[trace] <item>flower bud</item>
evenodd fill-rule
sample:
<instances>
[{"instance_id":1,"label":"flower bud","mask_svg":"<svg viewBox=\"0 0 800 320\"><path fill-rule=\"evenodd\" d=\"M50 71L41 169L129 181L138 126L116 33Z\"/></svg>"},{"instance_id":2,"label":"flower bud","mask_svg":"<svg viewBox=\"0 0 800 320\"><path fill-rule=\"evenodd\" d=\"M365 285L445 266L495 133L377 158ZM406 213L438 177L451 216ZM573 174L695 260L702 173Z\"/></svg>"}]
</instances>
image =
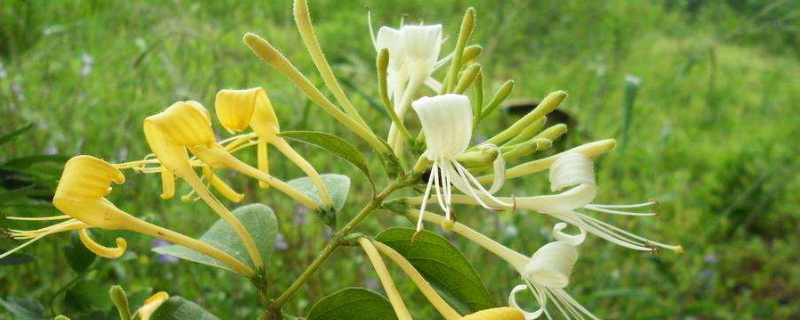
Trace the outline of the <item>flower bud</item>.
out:
<instances>
[{"instance_id":1,"label":"flower bud","mask_svg":"<svg viewBox=\"0 0 800 320\"><path fill-rule=\"evenodd\" d=\"M149 320L151 317L157 310L169 297L167 293L163 291L157 293L146 299L144 303L136 312L138 319L143 320Z\"/></svg>"},{"instance_id":2,"label":"flower bud","mask_svg":"<svg viewBox=\"0 0 800 320\"><path fill-rule=\"evenodd\" d=\"M572 269L578 258L578 252L576 248L566 242L560 241L548 243L535 252L531 258L530 262L526 265L522 274L524 279L534 284L550 288L563 288L567 286Z\"/></svg>"},{"instance_id":3,"label":"flower bud","mask_svg":"<svg viewBox=\"0 0 800 320\"><path fill-rule=\"evenodd\" d=\"M412 106L417 113L420 120L425 137L427 146L426 157L431 160L453 157L466 150L470 143L472 132L472 110L469 99L465 95L447 94L439 96L421 98L413 102Z\"/></svg>"}]
</instances>

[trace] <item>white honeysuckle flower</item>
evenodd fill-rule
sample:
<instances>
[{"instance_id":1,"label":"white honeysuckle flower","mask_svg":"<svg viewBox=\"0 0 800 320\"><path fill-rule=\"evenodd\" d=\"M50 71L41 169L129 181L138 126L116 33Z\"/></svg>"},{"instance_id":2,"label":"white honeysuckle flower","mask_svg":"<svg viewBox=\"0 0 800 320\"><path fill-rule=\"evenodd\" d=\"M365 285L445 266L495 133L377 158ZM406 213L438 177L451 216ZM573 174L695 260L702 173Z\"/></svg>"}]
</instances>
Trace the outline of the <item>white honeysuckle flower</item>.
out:
<instances>
[{"instance_id":1,"label":"white honeysuckle flower","mask_svg":"<svg viewBox=\"0 0 800 320\"><path fill-rule=\"evenodd\" d=\"M654 241L637 235L578 211L582 209L606 214L632 216L652 216L657 214L652 212L630 212L621 210L644 208L656 205L654 201L636 204L614 205L598 204L592 203L598 194L599 188L596 182L592 159L583 153L575 152L568 152L558 157L550 167L549 176L552 191L557 191L570 187L572 188L558 194L527 197L500 197L494 198L503 203L512 202L514 210L520 209L534 211L550 215L567 224L557 224L554 231L556 238L577 245L582 242L587 232L624 247L642 251L656 251L658 247L682 253L682 247L677 245L670 245ZM478 199L461 195L456 195L451 198L451 202L461 204L484 205L479 200L489 200L486 196L480 194ZM563 232L569 223L579 229L580 235L571 235ZM422 200L413 199L412 203L417 203Z\"/></svg>"},{"instance_id":2,"label":"white honeysuckle flower","mask_svg":"<svg viewBox=\"0 0 800 320\"><path fill-rule=\"evenodd\" d=\"M521 311L526 320L539 318L543 314L549 319L553 318L547 308L548 299L552 302L566 319L584 319L588 317L595 320L599 319L582 306L563 290L569 283L569 279L573 266L577 262L579 255L575 246L565 241L555 241L545 245L535 252L525 265L518 263L513 266L521 273L524 284L516 286L509 295L509 305ZM516 301L516 293L529 289L537 301L539 309L533 312L529 312L520 307Z\"/></svg>"},{"instance_id":3,"label":"white honeysuckle flower","mask_svg":"<svg viewBox=\"0 0 800 320\"><path fill-rule=\"evenodd\" d=\"M506 203L496 198L491 194L502 188L504 174L496 174L491 190L486 190L469 171L456 161L456 156L464 152L469 145L472 134L472 108L467 96L455 94L448 94L438 96L421 98L413 102L412 106L418 115L425 135L427 149L422 155L432 162L431 174L427 184L421 207L417 230L422 230L422 219L432 187L435 186L438 203L445 212L448 220L452 220L451 200L452 196L452 185L487 209L492 209L486 202L501 206L511 206L511 203ZM499 159L495 161L496 173L504 172L505 169L501 154L497 153Z\"/></svg>"},{"instance_id":4,"label":"white honeysuckle flower","mask_svg":"<svg viewBox=\"0 0 800 320\"><path fill-rule=\"evenodd\" d=\"M389 67L387 71L387 90L398 118L403 119L412 101L420 87L426 85L438 93L442 87L441 83L431 77L432 73L452 58L452 54L440 60L438 59L443 41L442 32L442 25L406 25L396 29L384 26L380 28L376 38L374 34L370 16L368 13L368 20L372 42L377 52L385 48L389 51ZM396 124L392 123L388 138L388 143L397 153L402 150L403 142L399 135Z\"/></svg>"},{"instance_id":5,"label":"white honeysuckle flower","mask_svg":"<svg viewBox=\"0 0 800 320\"><path fill-rule=\"evenodd\" d=\"M651 216L656 214L648 211L643 213L622 211L620 209L629 209L649 207L657 202L647 202L638 204L622 205L604 205L591 203L597 195L599 189L595 181L595 175L592 159L580 153L568 153L558 158L553 164L550 169L551 190L558 191L568 187L572 188L559 194L515 199L515 208L536 211L550 215L580 229L581 233L576 239L580 239L585 232L591 233L611 242L630 249L645 251L652 251L659 247L679 252L682 251L682 247L660 243L641 237L575 210L581 209L615 215L640 216ZM561 232L567 225L557 225L557 237L564 239L575 237Z\"/></svg>"},{"instance_id":6,"label":"white honeysuckle flower","mask_svg":"<svg viewBox=\"0 0 800 320\"><path fill-rule=\"evenodd\" d=\"M437 63L441 48L442 38L442 24L426 26L421 25L419 26L407 25L402 27L401 31L403 35L405 48L409 66L409 75L412 80L416 78L423 82L432 74Z\"/></svg>"}]
</instances>

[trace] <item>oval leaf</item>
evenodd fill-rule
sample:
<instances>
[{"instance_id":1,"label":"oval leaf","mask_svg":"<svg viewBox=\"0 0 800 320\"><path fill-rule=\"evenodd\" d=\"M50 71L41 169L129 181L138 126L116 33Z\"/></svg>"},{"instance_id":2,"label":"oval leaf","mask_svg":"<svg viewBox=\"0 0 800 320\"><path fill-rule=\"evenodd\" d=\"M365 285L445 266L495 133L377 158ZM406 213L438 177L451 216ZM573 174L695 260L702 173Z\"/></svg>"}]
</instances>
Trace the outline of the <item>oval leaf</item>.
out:
<instances>
[{"instance_id":1,"label":"oval leaf","mask_svg":"<svg viewBox=\"0 0 800 320\"><path fill-rule=\"evenodd\" d=\"M467 307L470 313L495 307L490 295L472 266L461 252L446 239L437 234L424 230L412 241L415 231L414 229L400 228L392 228L386 230L377 236L377 240L391 247L406 258L431 284L441 291L444 298L453 300L455 307Z\"/></svg>"},{"instance_id":2,"label":"oval leaf","mask_svg":"<svg viewBox=\"0 0 800 320\"><path fill-rule=\"evenodd\" d=\"M179 296L172 296L161 305L153 314L151 318L153 320L218 320L220 319L202 308L198 305Z\"/></svg>"},{"instance_id":3,"label":"oval leaf","mask_svg":"<svg viewBox=\"0 0 800 320\"><path fill-rule=\"evenodd\" d=\"M17 317L18 319L31 320L42 320L47 319L44 315L45 310L41 303L32 298L9 298L6 300L0 298L0 305L10 314Z\"/></svg>"},{"instance_id":4,"label":"oval leaf","mask_svg":"<svg viewBox=\"0 0 800 320\"><path fill-rule=\"evenodd\" d=\"M362 288L345 288L330 295L317 302L311 309L307 318L309 320L397 320L395 313L389 301L383 296L375 292Z\"/></svg>"},{"instance_id":5,"label":"oval leaf","mask_svg":"<svg viewBox=\"0 0 800 320\"><path fill-rule=\"evenodd\" d=\"M329 211L315 212L323 221L328 226L335 228L336 224L337 213L344 207L349 193L350 183L350 178L346 176L337 174L322 174L321 177L329 192L334 206L333 211ZM295 188L302 193L308 196L316 202L322 205L322 201L315 185L307 176L289 181L288 184Z\"/></svg>"},{"instance_id":6,"label":"oval leaf","mask_svg":"<svg viewBox=\"0 0 800 320\"><path fill-rule=\"evenodd\" d=\"M262 204L250 204L233 210L233 214L238 218L251 235L264 261L268 261L273 251L273 247L277 234L277 220L271 208ZM208 230L201 236L199 240L217 248L248 264L253 266L246 249L238 236L226 222L220 219ZM183 259L233 271L227 265L215 259L180 245L154 247L153 252L174 256Z\"/></svg>"},{"instance_id":7,"label":"oval leaf","mask_svg":"<svg viewBox=\"0 0 800 320\"><path fill-rule=\"evenodd\" d=\"M328 151L351 163L364 173L372 184L372 178L370 174L368 166L364 156L357 148L342 138L327 133L312 131L285 131L279 134L282 137L307 143L318 147Z\"/></svg>"}]
</instances>

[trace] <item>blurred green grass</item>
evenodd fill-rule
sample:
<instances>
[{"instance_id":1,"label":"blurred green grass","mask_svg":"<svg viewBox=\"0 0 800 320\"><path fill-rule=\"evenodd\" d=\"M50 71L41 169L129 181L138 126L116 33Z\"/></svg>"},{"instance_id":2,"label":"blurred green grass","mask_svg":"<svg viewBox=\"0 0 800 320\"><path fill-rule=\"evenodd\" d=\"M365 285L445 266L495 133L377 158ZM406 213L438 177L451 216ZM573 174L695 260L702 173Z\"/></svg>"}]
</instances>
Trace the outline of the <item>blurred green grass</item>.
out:
<instances>
[{"instance_id":1,"label":"blurred green grass","mask_svg":"<svg viewBox=\"0 0 800 320\"><path fill-rule=\"evenodd\" d=\"M451 50L462 13L469 5L477 8L478 24L473 43L484 45L483 62L487 88L494 89L510 77L518 84L511 98L536 100L559 88L571 95L562 107L576 122L560 148L607 137L624 139L627 147L604 157L599 163L600 202L619 203L659 199L661 215L653 219L613 219L616 224L661 241L683 244L687 253L650 255L627 251L592 237L585 245L568 292L599 316L611 319L790 319L800 318L800 258L796 249L800 243L800 188L798 152L800 81L798 2L706 1L701 0L637 2L614 0L590 2L569 1L439 2L415 0L401 2L311 0L310 6L320 41L338 76L364 94L375 97L374 52L369 39L365 5L371 9L375 25L396 25L404 14L407 22L442 22L449 37L444 50ZM290 1L88 1L66 2L0 0L0 59L5 76L0 78L0 133L34 122L35 132L16 144L3 146L0 160L41 153L91 154L115 161L135 160L147 154L140 121L178 100L194 99L211 109L218 89L265 86L285 129L316 129L355 139L307 101L288 81L254 57L241 42L243 32L254 31L269 40L315 82L321 84L293 26ZM105 292L110 284L119 283L130 292L166 291L191 299L226 318L253 318L257 311L256 291L236 277L198 265L160 263L149 250L152 240L121 232L130 241L130 254L119 260L103 260L77 290ZM274 192L255 189L255 184L230 175L233 186L248 193L247 202L263 202L276 209L288 248L279 252L269 271L274 294L289 284L320 249L327 234L319 222ZM124 210L195 236L217 219L204 204L159 200L159 178L128 173L129 181L111 196ZM33 296L45 301L77 275L68 269L60 248L66 235L51 236L24 251L37 257L36 263L0 268L1 296ZM553 220L531 214L499 215L464 208L460 220L527 254L545 242ZM375 286L375 278L359 250L345 248L335 255L288 308L299 315L319 298L346 286ZM448 235L472 260L498 303L505 303L508 290L518 283L518 274L495 258L454 236ZM310 147L296 146L322 172L341 172L355 179L344 217L353 215L368 194L366 182L355 169ZM625 76L641 78L627 134L623 136ZM510 183L505 189L519 196L546 192L545 174ZM348 91L378 132L385 134L389 124L361 95ZM487 137L513 122L516 116L496 112L475 135ZM412 296L415 316L435 318L433 310L406 280L398 284ZM406 222L383 211L361 231L368 233ZM273 152L273 170L286 180L302 174ZM98 236L108 242L118 233L108 232ZM13 241L0 238L0 247L12 247ZM108 301L89 301L97 307L108 307ZM17 214L14 208L3 208L9 214Z\"/></svg>"}]
</instances>

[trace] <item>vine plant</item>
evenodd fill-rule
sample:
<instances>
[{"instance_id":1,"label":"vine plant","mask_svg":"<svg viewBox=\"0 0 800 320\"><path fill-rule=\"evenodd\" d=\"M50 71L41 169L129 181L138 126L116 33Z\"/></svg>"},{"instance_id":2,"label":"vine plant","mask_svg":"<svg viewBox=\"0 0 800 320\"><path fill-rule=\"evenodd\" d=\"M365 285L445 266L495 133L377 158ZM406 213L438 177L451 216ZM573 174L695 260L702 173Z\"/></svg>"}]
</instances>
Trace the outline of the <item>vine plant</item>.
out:
<instances>
[{"instance_id":1,"label":"vine plant","mask_svg":"<svg viewBox=\"0 0 800 320\"><path fill-rule=\"evenodd\" d=\"M568 95L561 90L547 95L536 108L494 136L473 146L472 132L510 95L515 82L508 80L488 100L484 99L484 71L478 60L483 48L468 44L476 22L473 8L466 10L453 52L441 58L442 25L403 25L399 28L381 27L375 36L370 21L370 34L375 47L379 99L392 122L386 140L378 136L340 86L316 39L306 0L294 0L293 15L302 40L334 103L270 43L252 32L244 35L243 41L262 60L289 79L310 100L365 142L382 164L386 177L375 178L360 150L344 139L318 131L282 131L265 89L219 90L214 107L217 120L235 136L219 141L212 129L212 114L197 101L181 101L143 120L145 138L153 153L138 161L114 164L88 155L75 156L66 163L52 202L63 215L48 217L7 217L15 220L58 221L50 226L34 230L7 230L12 237L27 241L1 258L43 237L60 232L78 231L81 242L96 255L112 259L123 256L128 243L120 237L112 248L94 241L89 230L128 230L175 243L154 251L225 269L247 278L259 290L263 308L261 319L296 318L282 311L285 304L297 294L331 255L343 246L361 247L377 273L387 297L358 287L342 290L316 303L307 314L308 319L412 319L409 311L388 270L384 257L404 271L444 319L532 319L560 314L567 318L598 318L564 291L579 255L578 248L589 233L626 248L642 251L665 249L681 252L681 247L656 242L631 233L584 212L633 216L655 215L646 209L656 202L621 205L595 204L594 199L600 190L595 179L593 160L615 147L615 140L594 141L542 159L524 160L528 156L547 149L568 129L562 124L547 126L546 118ZM320 174L286 140L297 140L318 146L356 166L368 179L374 193L360 211L333 234L329 242L293 283L278 296L269 296L265 268L275 236L275 218L269 206L254 204L230 211L218 197L237 203L244 198L214 172L230 169L258 181L261 188L276 190L310 209L330 228L337 229L337 212L343 207L351 180L343 175ZM176 180L182 180L193 189L184 199L201 199L221 218L199 240L145 221L121 210L105 198L113 184L125 183L124 170L161 176L163 200L174 197ZM456 221L454 205L480 206L489 211L519 213L530 211L548 215L560 221L553 226L553 239L530 256L513 250ZM497 306L464 256L443 238L424 229L424 222L438 224L507 261L521 276L520 285L510 289L506 307ZM160 291L132 314L124 291L117 285L109 291L122 319L212 319L217 318L190 302ZM500 196L505 180L526 177L547 170L553 194L533 196ZM416 229L391 228L374 237L353 232L378 209L394 212L416 223ZM285 182L271 174L267 157L269 147L276 149L305 173L306 177ZM530 290L538 307L532 311L517 304L516 293ZM255 167L236 158L237 151L253 147L258 150ZM421 125L416 137L404 121L412 108ZM446 261L449 269L439 269L423 261ZM443 214L428 212L429 202L435 202ZM396 191L410 189L413 196L395 196ZM433 75L440 68L447 71L439 81ZM379 192L375 184L389 181ZM564 232L571 225L578 233ZM449 301L439 295L446 290ZM509 168L508 162L522 162Z\"/></svg>"}]
</instances>

